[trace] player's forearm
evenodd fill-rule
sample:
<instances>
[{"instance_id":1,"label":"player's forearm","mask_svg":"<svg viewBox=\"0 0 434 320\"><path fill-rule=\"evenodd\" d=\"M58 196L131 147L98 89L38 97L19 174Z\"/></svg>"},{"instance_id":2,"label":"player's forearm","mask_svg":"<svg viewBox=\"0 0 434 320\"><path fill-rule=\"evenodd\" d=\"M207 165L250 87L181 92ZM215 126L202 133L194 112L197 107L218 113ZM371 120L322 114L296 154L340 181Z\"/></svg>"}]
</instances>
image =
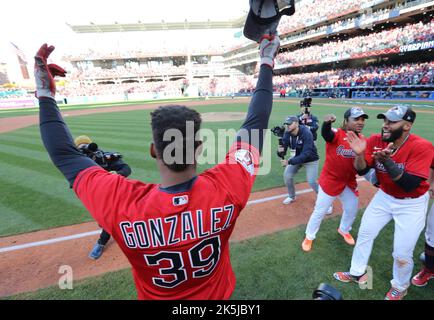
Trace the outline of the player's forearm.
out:
<instances>
[{"instance_id":1,"label":"player's forearm","mask_svg":"<svg viewBox=\"0 0 434 320\"><path fill-rule=\"evenodd\" d=\"M332 124L329 122L323 122L321 130L321 134L325 141L329 142L333 141L334 137L334 133L332 130Z\"/></svg>"},{"instance_id":2,"label":"player's forearm","mask_svg":"<svg viewBox=\"0 0 434 320\"><path fill-rule=\"evenodd\" d=\"M359 155L356 155L354 162L354 167L359 175L361 176L367 173L370 169L367 165L365 158L365 154L363 153Z\"/></svg>"},{"instance_id":3,"label":"player's forearm","mask_svg":"<svg viewBox=\"0 0 434 320\"><path fill-rule=\"evenodd\" d=\"M392 179L394 181L396 181L400 179L404 172L403 169L399 168L393 160L389 158L385 161L383 163L384 168Z\"/></svg>"},{"instance_id":4,"label":"player's forearm","mask_svg":"<svg viewBox=\"0 0 434 320\"><path fill-rule=\"evenodd\" d=\"M238 134L242 141L249 143L257 148L261 153L263 145L263 138L265 133L265 129L268 127L268 123L272 108L273 91L272 84L272 69L269 65L262 64L260 70L258 82L255 91L251 100L246 118Z\"/></svg>"},{"instance_id":5,"label":"player's forearm","mask_svg":"<svg viewBox=\"0 0 434 320\"><path fill-rule=\"evenodd\" d=\"M40 131L42 140L47 151L53 163L62 173L69 182L72 185L79 172L89 167L97 165L96 163L78 151L74 144L73 139L67 126L64 122L57 105L53 99L45 97L41 97L39 100Z\"/></svg>"},{"instance_id":6,"label":"player's forearm","mask_svg":"<svg viewBox=\"0 0 434 320\"><path fill-rule=\"evenodd\" d=\"M419 186L423 179L420 177L413 175L410 174L406 172L403 172L398 180L394 181L405 191L410 192L414 190Z\"/></svg>"}]
</instances>

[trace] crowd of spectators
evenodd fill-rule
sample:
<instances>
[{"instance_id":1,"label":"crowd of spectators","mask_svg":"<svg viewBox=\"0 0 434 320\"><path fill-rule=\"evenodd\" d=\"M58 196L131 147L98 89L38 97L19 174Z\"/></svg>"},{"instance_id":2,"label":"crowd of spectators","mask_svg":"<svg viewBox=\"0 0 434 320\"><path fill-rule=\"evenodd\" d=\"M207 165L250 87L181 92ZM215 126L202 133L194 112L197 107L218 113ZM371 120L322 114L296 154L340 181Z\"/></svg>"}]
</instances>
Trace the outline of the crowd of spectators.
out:
<instances>
[{"instance_id":1,"label":"crowd of spectators","mask_svg":"<svg viewBox=\"0 0 434 320\"><path fill-rule=\"evenodd\" d=\"M386 87L404 85L434 85L434 61L422 63L407 63L389 66L369 66L361 68L353 68L297 74L274 76L273 80L275 92L279 92L285 88L287 92L307 89L326 88L361 87ZM255 88L257 79L253 76L245 76L237 77L219 77L193 78L189 82L185 79L170 81L160 81L124 83L88 84L78 81L66 82L62 85L58 85L58 95L66 97L81 97L98 96L121 95L126 94L130 95L148 93L170 96L182 96L185 90L190 86L197 88L197 92L202 96L220 96L252 92ZM0 88L0 99L9 98L18 98L30 95L27 91L19 88L10 89Z\"/></svg>"},{"instance_id":2,"label":"crowd of spectators","mask_svg":"<svg viewBox=\"0 0 434 320\"><path fill-rule=\"evenodd\" d=\"M319 45L311 46L293 51L288 51L280 53L276 58L277 64L294 66L299 65L310 64L347 59L356 54L365 53L391 48L395 48L410 43L420 41L430 41L434 39L434 18L427 23L420 22L412 24L408 24L404 26L369 34L364 36L359 36L344 40L340 40Z\"/></svg>"},{"instance_id":3,"label":"crowd of spectators","mask_svg":"<svg viewBox=\"0 0 434 320\"><path fill-rule=\"evenodd\" d=\"M130 96L137 94L162 94L168 96L182 96L188 87L196 87L196 92L202 96L220 96L233 94L241 92L252 92L255 86L256 81L253 76L244 76L242 77L221 77L193 78L188 83L186 79L182 79L171 81L161 81L124 83L116 84L111 83L107 84L85 84L78 82L74 82L68 83L64 86L58 86L58 94L62 96L70 97L102 96L127 94Z\"/></svg>"},{"instance_id":4,"label":"crowd of spectators","mask_svg":"<svg viewBox=\"0 0 434 320\"><path fill-rule=\"evenodd\" d=\"M434 18L425 23L420 22L364 35L342 40L334 41L319 45L310 46L292 51L281 52L276 58L276 67L281 68L287 66L296 66L343 60L356 57L355 55L374 53L386 49L392 49L396 51L399 46L421 41L429 41L434 39ZM100 79L139 78L182 76L187 74L192 71L194 75L198 75L206 69L209 74L216 73L216 70L212 71L212 64L202 64L191 66L191 67L184 65L177 66L169 64L159 64L147 62L141 63L133 62L122 65L117 65L110 69L98 67L91 65L74 69L71 74L71 80ZM221 69L221 65L216 69Z\"/></svg>"},{"instance_id":5,"label":"crowd of spectators","mask_svg":"<svg viewBox=\"0 0 434 320\"><path fill-rule=\"evenodd\" d=\"M77 82L73 82L65 85L66 86L58 86L58 95L64 96L68 98L71 97L107 96L114 95L130 95L146 93L158 93L175 96L182 96L182 87L184 79L173 81L161 81L138 83L135 82L131 83L124 83L116 84L112 83L102 84L103 83L95 84L85 84Z\"/></svg>"},{"instance_id":6,"label":"crowd of spectators","mask_svg":"<svg viewBox=\"0 0 434 320\"><path fill-rule=\"evenodd\" d=\"M294 16L283 16L279 24L278 30L279 34L283 34L313 25L325 20L330 20L349 13L360 11L365 5L383 2L383 0L379 0L375 1L371 0L302 0L296 3L296 10Z\"/></svg>"},{"instance_id":7,"label":"crowd of spectators","mask_svg":"<svg viewBox=\"0 0 434 320\"><path fill-rule=\"evenodd\" d=\"M90 78L95 79L114 79L118 78L139 77L146 77L180 75L185 75L186 71L186 66L169 66L165 65L149 67L142 65L140 67L130 68L126 66L118 66L115 68L111 69L96 67L91 68L82 70L78 69L74 69L71 74L71 80L81 80Z\"/></svg>"},{"instance_id":8,"label":"crowd of spectators","mask_svg":"<svg viewBox=\"0 0 434 320\"><path fill-rule=\"evenodd\" d=\"M22 88L5 88L0 86L0 99L6 99L25 98L31 98L32 96L26 89Z\"/></svg>"},{"instance_id":9,"label":"crowd of spectators","mask_svg":"<svg viewBox=\"0 0 434 320\"><path fill-rule=\"evenodd\" d=\"M120 45L115 46L103 45L99 46L98 49L88 48L86 52L82 52L64 56L63 59L67 61L99 60L109 60L135 58L164 57L196 55L211 55L222 54L224 49L222 45L213 43L209 44L199 43L194 46L189 46L181 47L173 45L171 47L168 42L166 46L161 44L157 47L153 47L148 44L144 43L128 42L127 47Z\"/></svg>"},{"instance_id":10,"label":"crowd of spectators","mask_svg":"<svg viewBox=\"0 0 434 320\"><path fill-rule=\"evenodd\" d=\"M291 90L305 89L350 87L363 86L375 86L418 85L434 85L434 61L425 63L408 63L392 66L370 66L363 68L348 69L298 74L275 76L273 80L276 90L283 88Z\"/></svg>"}]
</instances>

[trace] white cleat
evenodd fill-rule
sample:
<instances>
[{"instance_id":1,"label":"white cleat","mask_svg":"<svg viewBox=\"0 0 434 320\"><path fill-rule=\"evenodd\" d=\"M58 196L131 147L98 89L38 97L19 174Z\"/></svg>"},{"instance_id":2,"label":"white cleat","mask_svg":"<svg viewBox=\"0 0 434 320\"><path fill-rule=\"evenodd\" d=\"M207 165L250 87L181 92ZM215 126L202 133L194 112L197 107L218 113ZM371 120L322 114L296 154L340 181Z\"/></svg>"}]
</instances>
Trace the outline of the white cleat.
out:
<instances>
[{"instance_id":1,"label":"white cleat","mask_svg":"<svg viewBox=\"0 0 434 320\"><path fill-rule=\"evenodd\" d=\"M283 200L283 204L289 204L295 201L295 198L288 197Z\"/></svg>"},{"instance_id":2,"label":"white cleat","mask_svg":"<svg viewBox=\"0 0 434 320\"><path fill-rule=\"evenodd\" d=\"M331 205L328 209L326 213L327 215L331 215L333 212L333 205Z\"/></svg>"}]
</instances>

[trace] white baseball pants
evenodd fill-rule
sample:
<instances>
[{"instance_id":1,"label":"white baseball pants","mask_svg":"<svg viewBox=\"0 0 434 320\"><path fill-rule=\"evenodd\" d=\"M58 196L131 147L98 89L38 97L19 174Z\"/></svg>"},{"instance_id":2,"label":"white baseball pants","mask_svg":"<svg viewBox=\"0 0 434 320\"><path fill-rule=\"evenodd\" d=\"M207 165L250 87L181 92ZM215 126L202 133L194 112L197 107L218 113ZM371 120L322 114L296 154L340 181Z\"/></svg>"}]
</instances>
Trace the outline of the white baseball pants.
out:
<instances>
[{"instance_id":1,"label":"white baseball pants","mask_svg":"<svg viewBox=\"0 0 434 320\"><path fill-rule=\"evenodd\" d=\"M350 188L346 187L340 195L336 196L331 196L324 192L319 185L318 193L314 209L309 220L306 230L306 237L310 240L314 240L324 217L328 209L336 198L340 199L344 211L343 212L339 228L345 233L349 232L356 217L358 209L358 198Z\"/></svg>"},{"instance_id":2,"label":"white baseball pants","mask_svg":"<svg viewBox=\"0 0 434 320\"><path fill-rule=\"evenodd\" d=\"M434 247L434 203L433 203L430 210L428 214L427 221L427 225L425 233L425 237L426 241L430 247Z\"/></svg>"},{"instance_id":3,"label":"white baseball pants","mask_svg":"<svg viewBox=\"0 0 434 320\"><path fill-rule=\"evenodd\" d=\"M410 199L397 199L380 190L375 195L366 209L363 215L355 247L353 252L350 272L352 275L359 276L365 273L375 238L388 222L393 219L395 223L394 239L393 246L393 259L394 257L392 286L401 291L406 290L409 286L414 264L413 259L413 252L419 237L425 225L426 213L429 200L429 196L428 192L421 197Z\"/></svg>"}]
</instances>

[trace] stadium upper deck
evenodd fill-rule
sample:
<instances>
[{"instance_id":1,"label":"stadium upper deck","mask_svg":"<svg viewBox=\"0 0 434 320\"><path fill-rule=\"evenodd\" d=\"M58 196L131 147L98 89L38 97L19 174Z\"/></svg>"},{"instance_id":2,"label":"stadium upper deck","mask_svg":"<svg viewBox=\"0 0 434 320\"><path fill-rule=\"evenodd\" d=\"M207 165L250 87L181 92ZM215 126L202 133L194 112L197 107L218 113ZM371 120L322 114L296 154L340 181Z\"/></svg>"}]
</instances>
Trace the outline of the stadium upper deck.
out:
<instances>
[{"instance_id":1,"label":"stadium upper deck","mask_svg":"<svg viewBox=\"0 0 434 320\"><path fill-rule=\"evenodd\" d=\"M368 1L362 2L352 1L355 5L340 11L332 3L337 2L338 8L341 2L332 0L306 0L298 3L307 5L298 7L294 16L290 17L284 17L279 25L279 29L283 51L287 52L322 44L329 42L334 42L368 34L421 21L433 16L434 2L422 0L416 1ZM227 67L236 67L245 72L251 71L258 58L257 48L255 44L250 43L243 46L233 47L224 55ZM316 64L347 59L352 57L328 57L328 61L312 59L311 63ZM284 64L277 68L284 69L292 65ZM305 23L300 20L302 16L307 16ZM318 13L314 12L316 7L320 8ZM354 57L356 60L364 57ZM335 14L332 12L340 12ZM303 65L308 63L300 63Z\"/></svg>"}]
</instances>

